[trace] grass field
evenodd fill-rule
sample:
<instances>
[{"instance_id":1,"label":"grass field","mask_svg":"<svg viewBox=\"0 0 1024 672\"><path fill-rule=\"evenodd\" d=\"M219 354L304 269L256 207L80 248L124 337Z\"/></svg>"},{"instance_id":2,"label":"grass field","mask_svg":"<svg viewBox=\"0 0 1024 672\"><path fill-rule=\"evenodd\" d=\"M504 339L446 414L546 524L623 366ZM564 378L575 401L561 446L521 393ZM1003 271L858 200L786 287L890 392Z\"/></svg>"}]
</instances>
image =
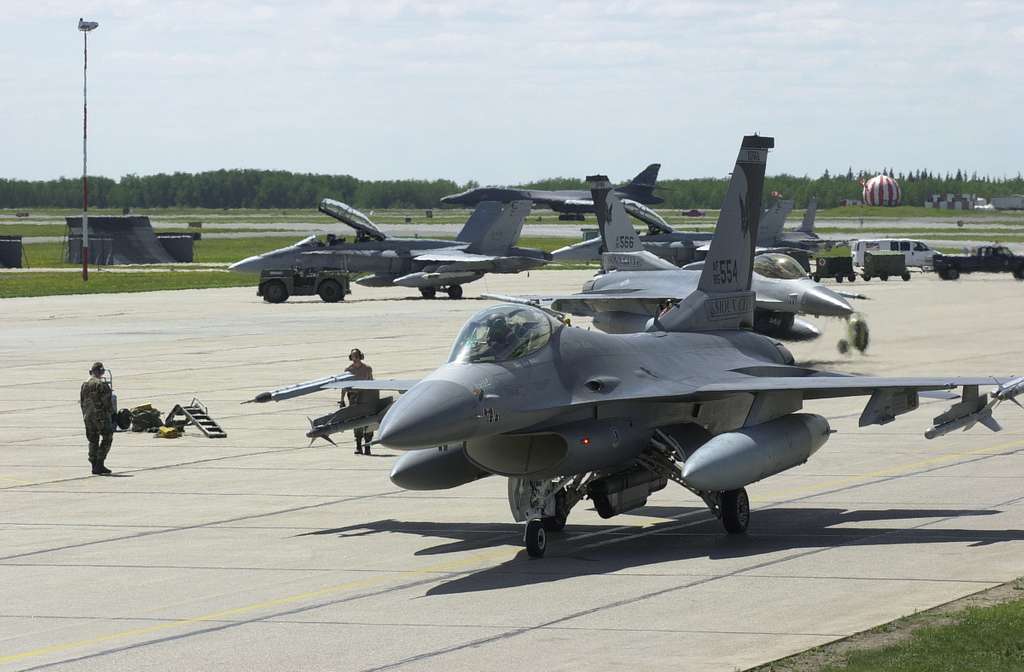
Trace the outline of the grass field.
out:
<instances>
[{"instance_id":1,"label":"grass field","mask_svg":"<svg viewBox=\"0 0 1024 672\"><path fill-rule=\"evenodd\" d=\"M753 672L962 672L998 672L1024 669L1024 580L1018 580L937 608L894 621L848 638L758 668Z\"/></svg>"},{"instance_id":2,"label":"grass field","mask_svg":"<svg viewBox=\"0 0 1024 672\"><path fill-rule=\"evenodd\" d=\"M82 281L80 273L61 271L33 273L0 273L0 298L27 297L55 295L136 292L223 287L252 286L255 292L256 278L249 274L239 274L222 271L172 271L128 272L105 272L101 270L91 270L88 283Z\"/></svg>"}]
</instances>

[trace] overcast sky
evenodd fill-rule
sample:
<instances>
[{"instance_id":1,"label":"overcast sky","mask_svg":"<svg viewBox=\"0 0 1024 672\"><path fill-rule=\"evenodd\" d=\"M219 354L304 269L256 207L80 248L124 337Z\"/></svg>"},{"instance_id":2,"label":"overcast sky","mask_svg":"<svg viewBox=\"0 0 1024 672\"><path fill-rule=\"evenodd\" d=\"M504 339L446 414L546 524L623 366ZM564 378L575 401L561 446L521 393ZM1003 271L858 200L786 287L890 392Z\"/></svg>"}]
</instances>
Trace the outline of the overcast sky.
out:
<instances>
[{"instance_id":1,"label":"overcast sky","mask_svg":"<svg viewBox=\"0 0 1024 672\"><path fill-rule=\"evenodd\" d=\"M722 176L731 168L741 135L755 131L777 137L768 172L818 175L826 168L967 169L995 175L1015 174L1024 167L1024 56L1024 2L830 2L536 1L494 2L370 0L324 2L123 0L111 1L16 0L4 4L0 56L0 177L39 179L78 175L81 170L82 37L75 27L80 14L101 24L89 39L90 174L112 176L243 167L354 175L363 178L449 178L488 184L604 172L620 180L651 162L663 163L662 177Z\"/></svg>"}]
</instances>

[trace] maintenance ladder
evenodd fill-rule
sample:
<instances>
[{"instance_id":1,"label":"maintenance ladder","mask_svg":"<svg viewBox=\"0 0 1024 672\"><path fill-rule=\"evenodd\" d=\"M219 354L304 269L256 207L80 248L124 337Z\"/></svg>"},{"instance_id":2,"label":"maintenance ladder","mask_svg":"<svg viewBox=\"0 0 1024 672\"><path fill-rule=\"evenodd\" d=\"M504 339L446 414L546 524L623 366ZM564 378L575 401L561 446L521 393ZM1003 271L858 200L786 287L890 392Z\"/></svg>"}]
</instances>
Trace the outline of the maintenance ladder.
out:
<instances>
[{"instance_id":1,"label":"maintenance ladder","mask_svg":"<svg viewBox=\"0 0 1024 672\"><path fill-rule=\"evenodd\" d=\"M226 438L227 434L216 421L211 418L205 405L195 397L186 407L179 404L174 406L163 423L167 426L183 426L190 424L196 425L207 438ZM182 415L184 419L171 423Z\"/></svg>"}]
</instances>

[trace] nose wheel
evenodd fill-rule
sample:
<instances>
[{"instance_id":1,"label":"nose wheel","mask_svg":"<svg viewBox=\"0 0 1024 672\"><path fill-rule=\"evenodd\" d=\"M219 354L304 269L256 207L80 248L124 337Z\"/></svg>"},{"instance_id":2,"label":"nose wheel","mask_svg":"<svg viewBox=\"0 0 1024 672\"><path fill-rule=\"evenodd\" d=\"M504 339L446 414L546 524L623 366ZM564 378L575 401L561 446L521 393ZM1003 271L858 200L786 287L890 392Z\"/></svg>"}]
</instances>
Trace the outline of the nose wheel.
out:
<instances>
[{"instance_id":1,"label":"nose wheel","mask_svg":"<svg viewBox=\"0 0 1024 672\"><path fill-rule=\"evenodd\" d=\"M544 556L546 549L546 531L542 519L533 519L527 522L524 533L524 542L530 557L541 558Z\"/></svg>"}]
</instances>

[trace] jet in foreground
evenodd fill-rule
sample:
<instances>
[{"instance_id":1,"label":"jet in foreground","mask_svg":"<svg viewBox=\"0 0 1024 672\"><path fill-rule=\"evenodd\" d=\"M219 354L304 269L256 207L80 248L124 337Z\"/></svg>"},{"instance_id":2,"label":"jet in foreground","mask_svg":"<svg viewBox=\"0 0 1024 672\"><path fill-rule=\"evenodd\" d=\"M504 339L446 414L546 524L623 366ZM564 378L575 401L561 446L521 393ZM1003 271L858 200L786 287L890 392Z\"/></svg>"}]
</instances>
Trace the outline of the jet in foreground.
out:
<instances>
[{"instance_id":1,"label":"jet in foreground","mask_svg":"<svg viewBox=\"0 0 1024 672\"><path fill-rule=\"evenodd\" d=\"M340 381L342 387L405 390L381 419L378 443L407 452L395 464L390 479L404 489L449 489L493 474L508 478L508 499L515 519L526 523L524 538L530 556L545 554L548 531L562 528L572 507L586 497L605 519L644 505L651 494L673 481L697 495L732 534L746 531L751 516L745 486L805 462L833 434L826 417L801 411L805 402L832 397L869 396L859 425L885 424L918 407L920 393L964 386L962 401L935 419L931 433L939 434L980 423L998 431L992 408L1024 392L1024 377L1000 384L990 377L890 378L833 374L795 365L792 354L776 340L750 332L755 302L750 286L765 164L773 138L747 135L743 140L717 232L695 291L654 320L643 334L616 335L570 327L535 306L504 304L485 309L469 320L457 336L448 362L420 381ZM996 385L991 399L977 391L981 385Z\"/></svg>"},{"instance_id":2,"label":"jet in foreground","mask_svg":"<svg viewBox=\"0 0 1024 672\"><path fill-rule=\"evenodd\" d=\"M418 288L424 298L434 298L438 289L444 289L453 300L463 297L462 285L479 279L487 273L515 273L540 267L552 260L550 254L542 250L516 247L524 221L530 210L530 202L522 200L505 203L486 201L476 207L455 240L388 237L363 213L343 203L325 198L319 205L320 211L352 227L357 234L353 243L330 236L325 243L313 235L293 245L245 259L229 266L229 270L240 272L257 272L288 269L331 270L367 274L355 281L366 287L400 286Z\"/></svg>"},{"instance_id":3,"label":"jet in foreground","mask_svg":"<svg viewBox=\"0 0 1024 672\"><path fill-rule=\"evenodd\" d=\"M583 219L583 215L593 213L593 205L589 191L583 190L565 190L555 191L506 187L478 187L460 193L442 197L441 202L447 205L474 206L483 201L509 202L515 200L530 200L534 207L545 207L560 213L576 215L578 219ZM653 194L661 164L651 164L628 182L615 187L616 193L622 198L644 205L652 205L662 203L663 199Z\"/></svg>"}]
</instances>

